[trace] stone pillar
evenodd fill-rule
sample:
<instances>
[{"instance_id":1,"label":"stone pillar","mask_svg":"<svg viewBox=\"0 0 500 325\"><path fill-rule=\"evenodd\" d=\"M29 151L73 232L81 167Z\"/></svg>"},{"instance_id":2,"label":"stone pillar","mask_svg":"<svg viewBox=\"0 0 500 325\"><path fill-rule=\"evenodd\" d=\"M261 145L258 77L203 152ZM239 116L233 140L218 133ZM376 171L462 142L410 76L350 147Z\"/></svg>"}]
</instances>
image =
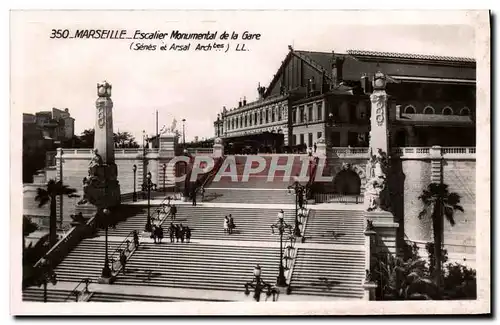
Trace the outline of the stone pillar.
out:
<instances>
[{"instance_id":1,"label":"stone pillar","mask_svg":"<svg viewBox=\"0 0 500 325\"><path fill-rule=\"evenodd\" d=\"M96 115L95 132L94 147L101 157L104 164L114 164L114 149L113 132L112 113L113 103L111 99L111 94L112 86L107 82L105 81L97 84L98 99L96 101Z\"/></svg>"},{"instance_id":2,"label":"stone pillar","mask_svg":"<svg viewBox=\"0 0 500 325\"><path fill-rule=\"evenodd\" d=\"M88 176L83 181L84 198L80 203L82 204L89 203L97 207L97 210L110 209L120 204L120 186L117 178L118 172L114 157L114 148L112 120L112 114L111 85L105 81L97 84L97 90L98 98L96 101L96 121L94 147L93 157L89 165Z\"/></svg>"},{"instance_id":3,"label":"stone pillar","mask_svg":"<svg viewBox=\"0 0 500 325\"><path fill-rule=\"evenodd\" d=\"M394 217L390 210L390 202L388 194L387 179L389 165L388 120L387 108L388 98L386 91L386 77L382 72L376 72L373 82L373 92L370 97L371 101L371 124L369 150L370 156L367 171L367 182L365 188L365 216L367 224L371 225L372 230L376 232L377 241L377 247L373 248L371 252L383 252L393 254L397 251L395 246L398 224L394 222Z\"/></svg>"},{"instance_id":4,"label":"stone pillar","mask_svg":"<svg viewBox=\"0 0 500 325\"><path fill-rule=\"evenodd\" d=\"M216 158L222 157L224 154L224 146L221 138L217 138L214 140L213 151L213 157Z\"/></svg>"},{"instance_id":5,"label":"stone pillar","mask_svg":"<svg viewBox=\"0 0 500 325\"><path fill-rule=\"evenodd\" d=\"M316 156L321 157L327 157L327 146L325 142L326 142L324 137L322 137L318 139L316 143L317 144L316 155Z\"/></svg>"}]
</instances>

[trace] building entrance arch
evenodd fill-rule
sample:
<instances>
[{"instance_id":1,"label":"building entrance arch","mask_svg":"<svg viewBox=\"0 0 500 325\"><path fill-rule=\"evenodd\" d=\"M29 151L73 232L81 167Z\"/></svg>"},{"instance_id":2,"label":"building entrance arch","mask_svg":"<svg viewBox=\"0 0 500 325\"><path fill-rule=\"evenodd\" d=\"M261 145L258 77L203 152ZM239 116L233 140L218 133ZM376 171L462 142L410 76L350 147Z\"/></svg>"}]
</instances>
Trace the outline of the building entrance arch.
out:
<instances>
[{"instance_id":1,"label":"building entrance arch","mask_svg":"<svg viewBox=\"0 0 500 325\"><path fill-rule=\"evenodd\" d=\"M361 179L357 173L350 169L346 169L339 172L335 177L333 182L334 190L334 194L349 195L359 195L361 192Z\"/></svg>"}]
</instances>

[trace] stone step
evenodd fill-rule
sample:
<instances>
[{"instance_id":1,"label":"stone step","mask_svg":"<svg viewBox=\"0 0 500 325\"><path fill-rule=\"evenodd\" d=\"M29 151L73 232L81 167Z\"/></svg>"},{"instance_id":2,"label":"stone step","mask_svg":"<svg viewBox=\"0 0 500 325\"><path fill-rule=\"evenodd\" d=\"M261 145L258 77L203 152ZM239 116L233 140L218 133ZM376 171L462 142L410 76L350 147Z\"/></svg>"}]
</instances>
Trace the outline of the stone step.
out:
<instances>
[{"instance_id":1,"label":"stone step","mask_svg":"<svg viewBox=\"0 0 500 325\"><path fill-rule=\"evenodd\" d=\"M22 301L39 302L44 302L44 291L43 286L39 288L37 287L31 287L23 289L22 296ZM47 302L73 302L70 295L71 291L69 290L65 290L51 289L47 291Z\"/></svg>"},{"instance_id":2,"label":"stone step","mask_svg":"<svg viewBox=\"0 0 500 325\"><path fill-rule=\"evenodd\" d=\"M105 292L94 292L90 298L88 302L122 302L133 301L156 302L165 302L188 301L218 301L220 302L225 300L200 299L190 298L180 298L174 297L156 296L152 295L150 296L135 294L109 293Z\"/></svg>"}]
</instances>

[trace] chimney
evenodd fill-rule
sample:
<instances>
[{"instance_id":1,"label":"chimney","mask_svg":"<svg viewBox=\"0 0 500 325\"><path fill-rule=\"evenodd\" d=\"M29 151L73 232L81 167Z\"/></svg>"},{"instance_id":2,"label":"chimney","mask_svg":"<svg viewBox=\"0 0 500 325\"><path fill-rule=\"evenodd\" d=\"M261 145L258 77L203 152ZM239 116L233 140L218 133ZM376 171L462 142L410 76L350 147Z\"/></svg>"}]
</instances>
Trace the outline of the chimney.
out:
<instances>
[{"instance_id":1,"label":"chimney","mask_svg":"<svg viewBox=\"0 0 500 325\"><path fill-rule=\"evenodd\" d=\"M243 106L247 105L246 104L246 95L243 100Z\"/></svg>"},{"instance_id":2,"label":"chimney","mask_svg":"<svg viewBox=\"0 0 500 325\"><path fill-rule=\"evenodd\" d=\"M241 108L242 106L242 104L241 97L238 103L238 107Z\"/></svg>"}]
</instances>

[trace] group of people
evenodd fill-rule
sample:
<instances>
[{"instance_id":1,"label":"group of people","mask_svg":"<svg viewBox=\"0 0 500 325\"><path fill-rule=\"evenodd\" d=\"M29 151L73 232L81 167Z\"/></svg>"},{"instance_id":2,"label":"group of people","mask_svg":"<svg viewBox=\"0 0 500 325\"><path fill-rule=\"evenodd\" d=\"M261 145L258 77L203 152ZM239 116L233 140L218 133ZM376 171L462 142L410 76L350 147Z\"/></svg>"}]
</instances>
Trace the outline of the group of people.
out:
<instances>
[{"instance_id":1,"label":"group of people","mask_svg":"<svg viewBox=\"0 0 500 325\"><path fill-rule=\"evenodd\" d=\"M169 229L170 242L174 243L174 238L176 239L175 243L181 241L182 243L186 240L187 243L189 243L191 238L191 229L187 226L183 226L182 223L177 225L172 224L171 222Z\"/></svg>"},{"instance_id":2,"label":"group of people","mask_svg":"<svg viewBox=\"0 0 500 325\"><path fill-rule=\"evenodd\" d=\"M223 224L224 233L232 234L235 227L237 226L235 226L233 218L231 214L228 215L230 216L225 216L224 219L224 226Z\"/></svg>"}]
</instances>

